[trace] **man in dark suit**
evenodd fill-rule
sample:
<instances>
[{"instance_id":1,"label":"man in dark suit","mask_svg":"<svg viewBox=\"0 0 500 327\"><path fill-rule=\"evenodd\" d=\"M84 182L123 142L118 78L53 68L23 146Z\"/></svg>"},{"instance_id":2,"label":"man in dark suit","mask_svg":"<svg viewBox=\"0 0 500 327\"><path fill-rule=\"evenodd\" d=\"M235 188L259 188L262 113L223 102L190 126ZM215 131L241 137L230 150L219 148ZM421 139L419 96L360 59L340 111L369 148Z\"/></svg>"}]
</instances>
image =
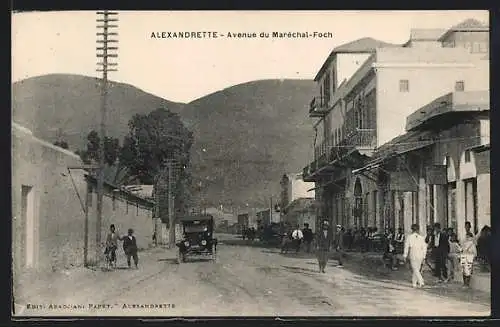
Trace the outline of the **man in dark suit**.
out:
<instances>
[{"instance_id":1,"label":"man in dark suit","mask_svg":"<svg viewBox=\"0 0 500 327\"><path fill-rule=\"evenodd\" d=\"M435 269L436 277L438 277L440 282L446 281L448 278L446 263L450 250L449 241L449 237L445 232L441 230L441 227L439 223L434 223L434 233L431 238L431 244L435 257Z\"/></svg>"},{"instance_id":2,"label":"man in dark suit","mask_svg":"<svg viewBox=\"0 0 500 327\"><path fill-rule=\"evenodd\" d=\"M336 231L333 243L337 256L338 263L337 267L342 268L343 266L342 259L344 255L344 244L343 240L344 236L344 230L341 225L337 225L336 227Z\"/></svg>"},{"instance_id":3,"label":"man in dark suit","mask_svg":"<svg viewBox=\"0 0 500 327\"><path fill-rule=\"evenodd\" d=\"M313 234L312 229L309 228L309 224L307 223L304 224L303 235L303 240L306 248L306 252L309 253L311 252L311 244L313 240Z\"/></svg>"},{"instance_id":4,"label":"man in dark suit","mask_svg":"<svg viewBox=\"0 0 500 327\"><path fill-rule=\"evenodd\" d=\"M138 253L137 255L138 250L135 236L132 234L134 233L133 229L128 229L128 235L127 235L122 238L123 242L123 248L125 253L127 257L127 262L129 269L131 266L131 258L133 258L136 269L138 268Z\"/></svg>"},{"instance_id":5,"label":"man in dark suit","mask_svg":"<svg viewBox=\"0 0 500 327\"><path fill-rule=\"evenodd\" d=\"M317 239L316 246L319 266L319 270L321 273L325 273L325 269L328 261L330 249L332 245L333 237L331 229L329 228L329 224L328 220L324 220L321 225L320 229L317 233Z\"/></svg>"}]
</instances>

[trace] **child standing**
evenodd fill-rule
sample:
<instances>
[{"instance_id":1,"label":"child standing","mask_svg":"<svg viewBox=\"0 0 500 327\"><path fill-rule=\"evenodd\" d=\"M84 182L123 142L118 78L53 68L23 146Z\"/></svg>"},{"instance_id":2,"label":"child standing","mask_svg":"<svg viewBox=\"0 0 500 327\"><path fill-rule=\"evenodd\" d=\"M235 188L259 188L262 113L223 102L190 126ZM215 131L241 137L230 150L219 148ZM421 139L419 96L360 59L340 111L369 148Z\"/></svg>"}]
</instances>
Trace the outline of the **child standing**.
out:
<instances>
[{"instance_id":1,"label":"child standing","mask_svg":"<svg viewBox=\"0 0 500 327\"><path fill-rule=\"evenodd\" d=\"M463 242L461 255L460 260L463 272L463 277L464 287L470 287L470 283L473 270L473 262L477 254L477 251L474 236L471 234L467 234Z\"/></svg>"}]
</instances>

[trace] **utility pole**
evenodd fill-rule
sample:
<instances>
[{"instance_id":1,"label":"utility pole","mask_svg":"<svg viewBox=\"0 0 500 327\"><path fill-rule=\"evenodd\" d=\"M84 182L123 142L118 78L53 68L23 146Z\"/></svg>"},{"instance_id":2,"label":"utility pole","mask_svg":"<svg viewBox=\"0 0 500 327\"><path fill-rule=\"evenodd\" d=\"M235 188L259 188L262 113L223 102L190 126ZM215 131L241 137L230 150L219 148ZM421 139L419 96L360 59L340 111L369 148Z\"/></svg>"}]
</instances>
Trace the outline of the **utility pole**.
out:
<instances>
[{"instance_id":1,"label":"utility pole","mask_svg":"<svg viewBox=\"0 0 500 327\"><path fill-rule=\"evenodd\" d=\"M175 210L175 191L176 185L178 181L178 165L176 160L174 156L174 158L167 160L168 186L168 209L169 231L169 245L171 248L175 247L175 217L176 219Z\"/></svg>"},{"instance_id":2,"label":"utility pole","mask_svg":"<svg viewBox=\"0 0 500 327\"><path fill-rule=\"evenodd\" d=\"M169 232L169 245L172 249L172 245L176 243L173 239L175 236L174 213L174 203L173 184L174 186L173 177L173 160L167 160L168 186L168 210Z\"/></svg>"},{"instance_id":3,"label":"utility pole","mask_svg":"<svg viewBox=\"0 0 500 327\"><path fill-rule=\"evenodd\" d=\"M115 39L111 39L112 36L117 36L117 33L109 32L110 29L119 27L116 25L111 25L110 22L118 22L117 12L103 11L97 11L97 28L100 32L96 32L97 43L103 45L96 48L98 61L96 65L100 66L96 71L102 72L101 89L101 111L100 134L99 157L99 165L97 185L96 235L96 265L99 265L102 251L101 246L102 220L104 185L105 151L106 123L106 111L108 91L108 72L117 71L117 68L108 68L111 66L117 66L117 63L108 62L108 58L115 58L119 55L110 52L119 48L115 47L110 47L109 44L119 42Z\"/></svg>"}]
</instances>

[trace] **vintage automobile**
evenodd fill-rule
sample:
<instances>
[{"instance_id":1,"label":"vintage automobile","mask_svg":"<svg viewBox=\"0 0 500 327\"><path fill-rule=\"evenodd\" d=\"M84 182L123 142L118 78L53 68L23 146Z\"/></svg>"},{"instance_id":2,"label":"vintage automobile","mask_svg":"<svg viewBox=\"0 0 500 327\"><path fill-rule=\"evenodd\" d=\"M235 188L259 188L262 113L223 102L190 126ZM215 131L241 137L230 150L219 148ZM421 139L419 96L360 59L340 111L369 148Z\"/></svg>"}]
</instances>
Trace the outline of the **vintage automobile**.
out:
<instances>
[{"instance_id":1,"label":"vintage automobile","mask_svg":"<svg viewBox=\"0 0 500 327\"><path fill-rule=\"evenodd\" d=\"M189 256L200 256L209 257L212 261L216 261L217 247L217 239L213 237L214 223L213 215L193 215L181 217L179 221L183 237L175 244L178 248L178 263L186 262L186 258Z\"/></svg>"}]
</instances>

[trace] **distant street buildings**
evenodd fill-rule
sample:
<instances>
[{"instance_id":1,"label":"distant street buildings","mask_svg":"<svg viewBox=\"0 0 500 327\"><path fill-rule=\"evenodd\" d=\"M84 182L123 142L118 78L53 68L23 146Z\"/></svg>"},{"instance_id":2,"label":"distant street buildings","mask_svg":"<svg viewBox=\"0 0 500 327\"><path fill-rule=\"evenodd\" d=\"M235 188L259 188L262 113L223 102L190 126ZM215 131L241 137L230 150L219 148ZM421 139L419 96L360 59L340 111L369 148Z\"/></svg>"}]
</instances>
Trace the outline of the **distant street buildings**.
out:
<instances>
[{"instance_id":1,"label":"distant street buildings","mask_svg":"<svg viewBox=\"0 0 500 327\"><path fill-rule=\"evenodd\" d=\"M304 223L308 223L313 230L315 230L316 220L316 212L314 183L302 181L302 173L297 174L284 174L281 179L280 207L281 221L292 225L293 226L298 224L302 227Z\"/></svg>"},{"instance_id":2,"label":"distant street buildings","mask_svg":"<svg viewBox=\"0 0 500 327\"><path fill-rule=\"evenodd\" d=\"M489 195L489 28L480 22L470 19L448 30L412 30L409 41L403 45L388 44L367 37L335 48L322 66L315 79L319 95L310 102L309 116L317 118L315 129L314 156L303 170L303 181L316 183L316 199L320 206L318 214L347 227L376 227L380 231L400 227L409 232L411 223L419 223L423 232L426 225L439 221L444 226L455 227L460 237L464 235L464 221L470 221L476 231L490 224Z\"/></svg>"}]
</instances>

